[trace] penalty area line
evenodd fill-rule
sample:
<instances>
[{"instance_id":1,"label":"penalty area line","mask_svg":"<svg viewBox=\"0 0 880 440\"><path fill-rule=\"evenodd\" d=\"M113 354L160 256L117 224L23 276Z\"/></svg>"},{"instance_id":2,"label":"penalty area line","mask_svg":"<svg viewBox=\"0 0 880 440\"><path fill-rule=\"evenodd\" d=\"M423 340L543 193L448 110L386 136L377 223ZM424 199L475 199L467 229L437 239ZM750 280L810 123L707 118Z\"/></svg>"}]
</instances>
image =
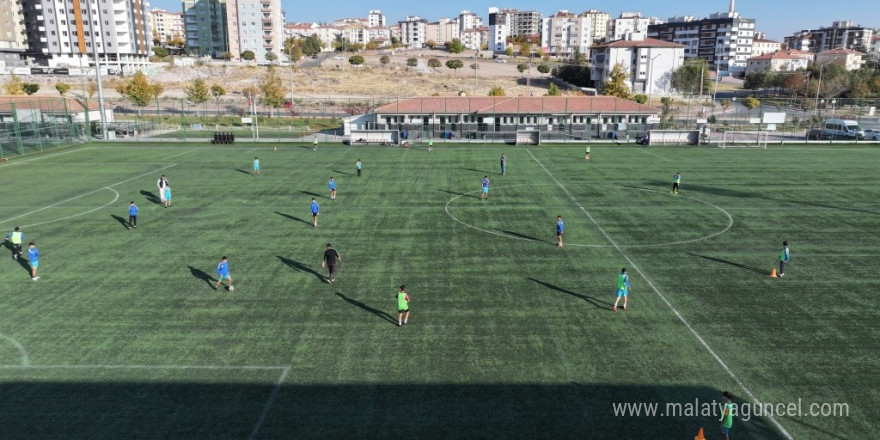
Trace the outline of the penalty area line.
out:
<instances>
[{"instance_id":1,"label":"penalty area line","mask_svg":"<svg viewBox=\"0 0 880 440\"><path fill-rule=\"evenodd\" d=\"M278 380L276 381L271 393L267 400L261 413L248 438L248 440L253 440L257 438L258 433L266 419L270 410L276 399L282 385L286 379L290 371L290 366L284 368Z\"/></svg>"},{"instance_id":2,"label":"penalty area line","mask_svg":"<svg viewBox=\"0 0 880 440\"><path fill-rule=\"evenodd\" d=\"M531 157L545 172L569 197L590 220L611 245L618 251L627 262L668 307L724 370L748 396L755 403L760 405L760 401L755 395L728 366L715 351L653 283L629 256L599 224L591 214L585 208L567 189L533 154L530 149L525 149ZM772 415L767 417L779 431L789 440L794 439Z\"/></svg>"}]
</instances>

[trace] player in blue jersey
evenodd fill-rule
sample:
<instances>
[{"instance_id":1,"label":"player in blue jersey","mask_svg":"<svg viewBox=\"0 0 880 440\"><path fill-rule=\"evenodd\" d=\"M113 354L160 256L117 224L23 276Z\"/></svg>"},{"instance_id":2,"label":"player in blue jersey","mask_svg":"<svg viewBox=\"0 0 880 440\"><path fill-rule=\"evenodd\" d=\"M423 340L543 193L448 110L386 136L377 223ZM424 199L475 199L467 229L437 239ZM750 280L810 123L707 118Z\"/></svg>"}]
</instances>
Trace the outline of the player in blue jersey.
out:
<instances>
[{"instance_id":1,"label":"player in blue jersey","mask_svg":"<svg viewBox=\"0 0 880 440\"><path fill-rule=\"evenodd\" d=\"M131 201L128 210L129 216L128 225L128 229L137 228L137 217L139 209L138 208L134 201Z\"/></svg>"},{"instance_id":2,"label":"player in blue jersey","mask_svg":"<svg viewBox=\"0 0 880 440\"><path fill-rule=\"evenodd\" d=\"M317 226L317 220L319 213L319 206L315 198L313 197L310 205L310 209L313 219L313 227L316 228Z\"/></svg>"},{"instance_id":3,"label":"player in blue jersey","mask_svg":"<svg viewBox=\"0 0 880 440\"><path fill-rule=\"evenodd\" d=\"M260 163L258 157L255 157L253 163L253 172L254 176L256 176L260 175Z\"/></svg>"},{"instance_id":4,"label":"player in blue jersey","mask_svg":"<svg viewBox=\"0 0 880 440\"><path fill-rule=\"evenodd\" d=\"M563 245L563 240L564 224L562 219L561 216L557 216L556 232L557 238L557 242L556 246L558 247L562 247Z\"/></svg>"},{"instance_id":5,"label":"player in blue jersey","mask_svg":"<svg viewBox=\"0 0 880 440\"><path fill-rule=\"evenodd\" d=\"M335 201L337 192L336 187L336 183L333 177L331 175L328 185L330 193L330 199Z\"/></svg>"},{"instance_id":6,"label":"player in blue jersey","mask_svg":"<svg viewBox=\"0 0 880 440\"><path fill-rule=\"evenodd\" d=\"M40 277L36 275L39 263L38 264L38 259L40 254L36 247L35 248L35 243L31 242L28 245L28 253L29 263L31 270L32 280L36 281Z\"/></svg>"},{"instance_id":7,"label":"player in blue jersey","mask_svg":"<svg viewBox=\"0 0 880 440\"><path fill-rule=\"evenodd\" d=\"M481 199L488 199L489 189L489 181L488 176L484 176L484 178L481 185L482 186L482 190Z\"/></svg>"},{"instance_id":8,"label":"player in blue jersey","mask_svg":"<svg viewBox=\"0 0 880 440\"><path fill-rule=\"evenodd\" d=\"M227 282L228 290L234 290L233 285L233 280L230 275L229 265L227 257L223 256L220 261L216 269L218 280L214 287L215 291L225 281Z\"/></svg>"},{"instance_id":9,"label":"player in blue jersey","mask_svg":"<svg viewBox=\"0 0 880 440\"><path fill-rule=\"evenodd\" d=\"M626 271L626 268L622 268L622 270L617 279L617 288L616 295L617 297L613 307L613 311L616 312L618 307L618 303L622 296L624 301L623 308L625 311L627 307L627 300L628 290L631 288Z\"/></svg>"}]
</instances>

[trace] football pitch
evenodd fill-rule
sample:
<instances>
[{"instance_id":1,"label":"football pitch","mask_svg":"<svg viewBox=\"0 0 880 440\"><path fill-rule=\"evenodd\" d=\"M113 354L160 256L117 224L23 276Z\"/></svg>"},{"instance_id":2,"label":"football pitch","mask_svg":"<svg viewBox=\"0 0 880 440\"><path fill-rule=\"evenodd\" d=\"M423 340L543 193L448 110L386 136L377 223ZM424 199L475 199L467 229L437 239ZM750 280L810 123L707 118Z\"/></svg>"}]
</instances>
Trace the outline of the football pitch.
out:
<instances>
[{"instance_id":1,"label":"football pitch","mask_svg":"<svg viewBox=\"0 0 880 440\"><path fill-rule=\"evenodd\" d=\"M588 163L580 146L438 145L432 153L422 148L320 146L318 150L296 144L217 147L165 144L85 145L0 163L0 229L4 236L18 225L40 251L39 281L31 281L27 260L13 261L8 247L0 257L0 424L3 438L303 439L307 438L616 439L692 439L703 426L709 439L718 439L721 392L731 391L738 406L758 401L773 406L773 414L737 414L730 434L735 439L850 439L874 437L880 412L880 330L880 180L880 149L869 146L790 146L753 149L594 146ZM343 257L337 281L328 285L320 259L327 242ZM625 267L632 283L627 310L613 311L617 274ZM219 257L228 256L235 290L213 289ZM396 292L405 283L411 299L409 325L398 326ZM793 255L783 278L770 278L785 239ZM162 207L155 182L165 173L173 190L172 207ZM127 228L129 201L139 205L138 229ZM565 221L564 247L555 247L557 215ZM670 193L674 172L683 174L680 195ZM317 228L312 228L311 198L321 205ZM480 198L483 176L491 180L488 200ZM337 180L338 199L329 199L328 179ZM261 176L251 175L254 156L261 160ZM500 175L499 157L508 157L507 176ZM621 412L622 405L638 406L640 414ZM356 160L363 160L363 176L356 176Z\"/></svg>"}]
</instances>

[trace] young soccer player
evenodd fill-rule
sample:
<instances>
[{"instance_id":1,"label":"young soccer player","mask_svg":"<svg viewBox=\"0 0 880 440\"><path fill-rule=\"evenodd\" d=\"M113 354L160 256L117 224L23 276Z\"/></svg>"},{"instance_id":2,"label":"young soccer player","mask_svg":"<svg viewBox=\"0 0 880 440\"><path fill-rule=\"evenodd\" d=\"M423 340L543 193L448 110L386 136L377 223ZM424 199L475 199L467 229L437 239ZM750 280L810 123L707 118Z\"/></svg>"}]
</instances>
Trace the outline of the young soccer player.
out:
<instances>
[{"instance_id":1,"label":"young soccer player","mask_svg":"<svg viewBox=\"0 0 880 440\"><path fill-rule=\"evenodd\" d=\"M253 168L253 172L254 176L256 176L260 175L260 165L258 157L254 157Z\"/></svg>"},{"instance_id":2,"label":"young soccer player","mask_svg":"<svg viewBox=\"0 0 880 440\"><path fill-rule=\"evenodd\" d=\"M559 247L563 247L563 240L564 224L562 219L561 216L557 216L556 231L557 238L557 242L556 246Z\"/></svg>"},{"instance_id":3,"label":"young soccer player","mask_svg":"<svg viewBox=\"0 0 880 440\"><path fill-rule=\"evenodd\" d=\"M313 151L316 151L318 148L318 140L316 136L313 140Z\"/></svg>"},{"instance_id":4,"label":"young soccer player","mask_svg":"<svg viewBox=\"0 0 880 440\"><path fill-rule=\"evenodd\" d=\"M319 213L319 206L315 198L313 197L310 205L310 209L313 219L313 228L317 228L317 220Z\"/></svg>"},{"instance_id":5,"label":"young soccer player","mask_svg":"<svg viewBox=\"0 0 880 440\"><path fill-rule=\"evenodd\" d=\"M680 172L678 171L677 170L673 177L673 182L672 193L674 194L678 194L679 192L679 188L681 177Z\"/></svg>"},{"instance_id":6,"label":"young soccer player","mask_svg":"<svg viewBox=\"0 0 880 440\"><path fill-rule=\"evenodd\" d=\"M172 203L171 198L171 189L170 185L169 185L164 188L164 193L165 197L164 198L164 203L166 208L171 206Z\"/></svg>"},{"instance_id":7,"label":"young soccer player","mask_svg":"<svg viewBox=\"0 0 880 440\"><path fill-rule=\"evenodd\" d=\"M128 229L137 228L137 223L138 207L133 200L131 201L128 209L129 216L128 225Z\"/></svg>"},{"instance_id":8,"label":"young soccer player","mask_svg":"<svg viewBox=\"0 0 880 440\"><path fill-rule=\"evenodd\" d=\"M335 201L336 197L336 183L333 177L331 175L328 185L330 193L330 199Z\"/></svg>"},{"instance_id":9,"label":"young soccer player","mask_svg":"<svg viewBox=\"0 0 880 440\"><path fill-rule=\"evenodd\" d=\"M784 271L785 265L790 259L790 251L787 244L787 241L783 241L783 248L780 254L779 271L779 275L780 277L784 276Z\"/></svg>"},{"instance_id":10,"label":"young soccer player","mask_svg":"<svg viewBox=\"0 0 880 440\"><path fill-rule=\"evenodd\" d=\"M585 150L585 159L587 162L590 158L590 145L586 145Z\"/></svg>"},{"instance_id":11,"label":"young soccer player","mask_svg":"<svg viewBox=\"0 0 880 440\"><path fill-rule=\"evenodd\" d=\"M327 281L331 285L335 280L338 268L338 265L341 261L341 257L338 252L334 249L330 243L327 242L321 265L322 268L328 267L329 273Z\"/></svg>"},{"instance_id":12,"label":"young soccer player","mask_svg":"<svg viewBox=\"0 0 880 440\"><path fill-rule=\"evenodd\" d=\"M32 280L37 281L40 277L36 275L39 263L38 264L38 259L40 254L36 247L35 248L35 243L31 242L28 245L28 253L29 263L31 270Z\"/></svg>"},{"instance_id":13,"label":"young soccer player","mask_svg":"<svg viewBox=\"0 0 880 440\"><path fill-rule=\"evenodd\" d=\"M724 402L720 421L721 427L721 435L723 440L729 440L729 432L732 426L733 420L733 414L734 406L732 402L733 395L728 391L724 391L722 394Z\"/></svg>"},{"instance_id":14,"label":"young soccer player","mask_svg":"<svg viewBox=\"0 0 880 440\"><path fill-rule=\"evenodd\" d=\"M230 275L229 265L227 257L223 256L220 261L216 269L216 271L218 278L217 282L214 287L215 291L225 281L227 281L227 289L230 291L234 290L233 285L233 280Z\"/></svg>"},{"instance_id":15,"label":"young soccer player","mask_svg":"<svg viewBox=\"0 0 880 440\"><path fill-rule=\"evenodd\" d=\"M361 177L362 171L362 166L363 168L362 162L359 158L356 163L357 176L360 177Z\"/></svg>"},{"instance_id":16,"label":"young soccer player","mask_svg":"<svg viewBox=\"0 0 880 440\"><path fill-rule=\"evenodd\" d=\"M433 151L433 139L429 139L428 150L429 152Z\"/></svg>"},{"instance_id":17,"label":"young soccer player","mask_svg":"<svg viewBox=\"0 0 880 440\"><path fill-rule=\"evenodd\" d=\"M22 256L22 241L25 237L25 234L20 231L20 227L16 226L13 231L8 234L4 240L10 242L12 249L12 259L17 260Z\"/></svg>"},{"instance_id":18,"label":"young soccer player","mask_svg":"<svg viewBox=\"0 0 880 440\"><path fill-rule=\"evenodd\" d=\"M489 181L488 176L484 176L484 178L482 181L482 190L481 199L488 199L489 187Z\"/></svg>"},{"instance_id":19,"label":"young soccer player","mask_svg":"<svg viewBox=\"0 0 880 440\"><path fill-rule=\"evenodd\" d=\"M506 175L506 163L507 159L505 154L502 154L500 160L501 173L503 177L504 176Z\"/></svg>"},{"instance_id":20,"label":"young soccer player","mask_svg":"<svg viewBox=\"0 0 880 440\"><path fill-rule=\"evenodd\" d=\"M169 186L169 183L165 175L161 175L157 182L158 191L159 193L160 200L164 205L165 199L165 188Z\"/></svg>"},{"instance_id":21,"label":"young soccer player","mask_svg":"<svg viewBox=\"0 0 880 440\"><path fill-rule=\"evenodd\" d=\"M409 305L410 298L406 290L406 285L401 285L399 291L396 296L397 296L398 308L398 326L405 325L408 323L409 313L410 313L408 303Z\"/></svg>"},{"instance_id":22,"label":"young soccer player","mask_svg":"<svg viewBox=\"0 0 880 440\"><path fill-rule=\"evenodd\" d=\"M622 296L624 301L623 308L625 311L627 307L627 298L628 290L631 286L628 280L628 276L626 272L626 268L622 268L622 270L617 279L617 288L616 295L617 297L613 307L613 311L616 312L618 307L618 303Z\"/></svg>"}]
</instances>

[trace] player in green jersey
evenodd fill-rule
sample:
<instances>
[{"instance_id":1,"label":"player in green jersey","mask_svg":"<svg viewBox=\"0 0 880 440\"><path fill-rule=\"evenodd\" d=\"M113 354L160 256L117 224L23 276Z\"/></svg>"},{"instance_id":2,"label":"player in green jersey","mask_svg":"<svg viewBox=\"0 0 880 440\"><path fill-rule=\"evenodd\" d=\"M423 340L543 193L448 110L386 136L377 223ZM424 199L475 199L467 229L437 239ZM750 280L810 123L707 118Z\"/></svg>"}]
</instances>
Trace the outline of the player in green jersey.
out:
<instances>
[{"instance_id":1,"label":"player in green jersey","mask_svg":"<svg viewBox=\"0 0 880 440\"><path fill-rule=\"evenodd\" d=\"M627 300L628 290L631 288L626 271L626 268L622 268L621 272L617 278L617 288L616 295L617 297L613 307L613 311L616 312L618 307L618 303L622 297L624 301L623 308L625 311L627 308Z\"/></svg>"},{"instance_id":2,"label":"player in green jersey","mask_svg":"<svg viewBox=\"0 0 880 440\"><path fill-rule=\"evenodd\" d=\"M410 298L406 291L406 286L401 284L400 290L397 294L398 310L398 326L405 325L408 323L409 313L409 305Z\"/></svg>"},{"instance_id":3,"label":"player in green jersey","mask_svg":"<svg viewBox=\"0 0 880 440\"><path fill-rule=\"evenodd\" d=\"M729 440L729 432L732 426L734 406L732 402L733 395L728 391L722 393L724 401L722 415L720 420L721 426L722 440Z\"/></svg>"}]
</instances>

